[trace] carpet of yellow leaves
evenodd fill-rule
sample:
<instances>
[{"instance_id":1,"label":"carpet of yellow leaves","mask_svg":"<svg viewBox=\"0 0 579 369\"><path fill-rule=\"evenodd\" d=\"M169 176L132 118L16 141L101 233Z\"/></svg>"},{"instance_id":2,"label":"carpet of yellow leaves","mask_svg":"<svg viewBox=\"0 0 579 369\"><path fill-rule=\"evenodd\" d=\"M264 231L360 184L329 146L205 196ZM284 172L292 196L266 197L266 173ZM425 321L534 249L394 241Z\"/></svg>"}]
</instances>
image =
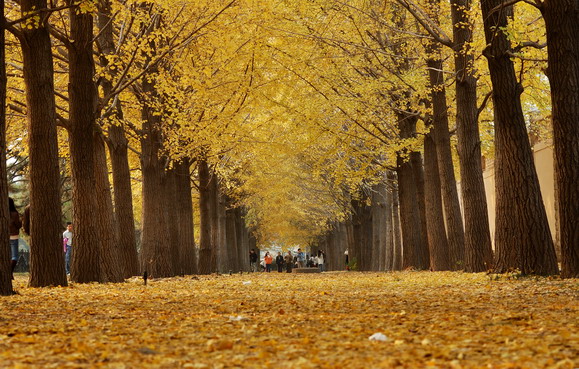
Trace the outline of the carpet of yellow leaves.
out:
<instances>
[{"instance_id":1,"label":"carpet of yellow leaves","mask_svg":"<svg viewBox=\"0 0 579 369\"><path fill-rule=\"evenodd\" d=\"M513 279L477 274L420 272L374 273L337 272L318 274L263 273L173 278L152 281L146 286L137 277L121 284L75 284L66 288L27 288L25 275L18 275L14 285L19 295L0 298L0 368L327 368L579 368L579 281L537 278ZM369 340L376 332L385 335L384 341Z\"/></svg>"}]
</instances>

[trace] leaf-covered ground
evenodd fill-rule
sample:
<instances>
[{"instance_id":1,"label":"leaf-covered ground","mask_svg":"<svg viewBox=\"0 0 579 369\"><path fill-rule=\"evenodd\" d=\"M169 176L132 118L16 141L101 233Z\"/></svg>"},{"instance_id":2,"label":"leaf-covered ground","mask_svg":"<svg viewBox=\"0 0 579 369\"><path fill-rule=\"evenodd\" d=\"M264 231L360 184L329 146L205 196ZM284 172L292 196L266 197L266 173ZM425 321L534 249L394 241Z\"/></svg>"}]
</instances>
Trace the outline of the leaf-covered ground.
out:
<instances>
[{"instance_id":1,"label":"leaf-covered ground","mask_svg":"<svg viewBox=\"0 0 579 369\"><path fill-rule=\"evenodd\" d=\"M579 281L536 278L521 279L495 278L481 274L413 272L389 273L366 273L280 274L270 273L177 278L151 281L144 287L142 280L133 279L121 284L97 285L75 285L65 288L27 288L25 275L18 275L14 285L20 295L0 298L0 368L307 368L579 368ZM369 340L376 333L382 333L386 341Z\"/></svg>"}]
</instances>

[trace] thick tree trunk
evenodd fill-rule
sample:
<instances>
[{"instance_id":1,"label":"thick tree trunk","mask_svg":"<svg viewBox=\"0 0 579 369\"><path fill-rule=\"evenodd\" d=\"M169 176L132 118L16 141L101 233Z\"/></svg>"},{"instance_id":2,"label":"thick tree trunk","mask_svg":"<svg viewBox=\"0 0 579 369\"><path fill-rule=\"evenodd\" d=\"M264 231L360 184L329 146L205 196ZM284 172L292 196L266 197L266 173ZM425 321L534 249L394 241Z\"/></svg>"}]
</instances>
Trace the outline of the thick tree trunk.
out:
<instances>
[{"instance_id":1,"label":"thick tree trunk","mask_svg":"<svg viewBox=\"0 0 579 369\"><path fill-rule=\"evenodd\" d=\"M579 39L577 35L579 28L579 6L576 0L545 0L541 9L546 23L549 62L547 74L550 80L551 88L553 130L555 153L555 176L558 188L557 195L560 235L562 276L566 278L574 278L579 277Z\"/></svg>"},{"instance_id":2,"label":"thick tree trunk","mask_svg":"<svg viewBox=\"0 0 579 369\"><path fill-rule=\"evenodd\" d=\"M0 204L8 204L8 185L7 180L6 157L7 148L6 137L6 102L7 80L5 64L5 32L3 28L0 31ZM9 247L2 247L0 250L0 296L7 296L13 293L10 249ZM9 224L10 218L9 211L7 206L0 206L0 245L9 245ZM4 1L0 1L0 10L4 15Z\"/></svg>"},{"instance_id":3,"label":"thick tree trunk","mask_svg":"<svg viewBox=\"0 0 579 369\"><path fill-rule=\"evenodd\" d=\"M161 118L153 107L158 96L152 81L144 78L142 83L146 101L142 108L143 134L141 141L142 192L143 202L142 228L141 241L141 269L148 272L148 275L156 278L173 276L170 248L176 245L170 245L170 239L163 194L166 190L165 183L165 159L160 154L162 146L162 125Z\"/></svg>"},{"instance_id":4,"label":"thick tree trunk","mask_svg":"<svg viewBox=\"0 0 579 369\"><path fill-rule=\"evenodd\" d=\"M465 272L479 272L490 269L493 263L493 259L488 216L488 211L482 171L480 139L478 124L477 101L477 84L476 71L474 67L474 54L471 49L472 33L472 22L468 14L471 12L471 0L451 0L451 8L453 28L455 69L456 77L456 113L458 145L458 151L460 160L461 190L464 216L465 238Z\"/></svg>"},{"instance_id":5,"label":"thick tree trunk","mask_svg":"<svg viewBox=\"0 0 579 369\"><path fill-rule=\"evenodd\" d=\"M427 230L428 242L430 250L430 268L434 271L450 270L450 258L449 249L443 216L443 212L440 180L437 154L436 153L437 147L432 137L433 133L432 131L425 136L424 147L425 196L426 206Z\"/></svg>"},{"instance_id":6,"label":"thick tree trunk","mask_svg":"<svg viewBox=\"0 0 579 369\"><path fill-rule=\"evenodd\" d=\"M122 107L117 99L113 110L114 124L109 125L107 143L111 160L114 191L114 202L115 230L118 242L118 258L123 277L127 278L139 274L139 265L136 244L135 226L132 202L132 193L130 173L128 158L128 142L124 132ZM113 26L110 0L103 0L98 3L99 10L98 19L99 35L98 40L101 52L101 64L106 66L109 61L106 56L116 53L113 32ZM111 80L105 77L101 79L104 95L107 96L111 93L113 88Z\"/></svg>"},{"instance_id":7,"label":"thick tree trunk","mask_svg":"<svg viewBox=\"0 0 579 369\"><path fill-rule=\"evenodd\" d=\"M121 127L115 126L109 126L109 132L108 147L111 159L114 191L114 208L116 225L118 236L118 250L120 266L124 277L127 278L140 274L140 270L136 242L134 214L132 202L132 191L130 173L130 169L128 159L128 142Z\"/></svg>"},{"instance_id":8,"label":"thick tree trunk","mask_svg":"<svg viewBox=\"0 0 579 369\"><path fill-rule=\"evenodd\" d=\"M484 21L485 34L488 45L484 53L487 58L493 89L495 138L496 216L495 247L497 251L496 270L502 272L516 267L524 274L534 273L543 275L554 274L558 272L553 244L528 138L520 100L522 86L518 83L510 53L510 42L502 30L508 25L508 16L512 14L512 8L506 7L491 14L491 10L502 5L502 0L483 0L481 3Z\"/></svg>"},{"instance_id":9,"label":"thick tree trunk","mask_svg":"<svg viewBox=\"0 0 579 369\"><path fill-rule=\"evenodd\" d=\"M419 153L411 152L409 160L405 160L401 155L398 155L397 162L397 170L399 187L400 205L400 213L402 233L403 259L403 268L427 269L429 264L428 247L426 232L426 221L424 199L424 182L422 166L422 161ZM409 138L415 135L415 131L416 117L400 116L398 118L401 138Z\"/></svg>"},{"instance_id":10,"label":"thick tree trunk","mask_svg":"<svg viewBox=\"0 0 579 369\"><path fill-rule=\"evenodd\" d=\"M201 158L198 162L199 192L200 222L200 245L198 270L199 274L211 274L211 259L213 251L211 232L211 208L212 204L211 189L211 184L212 176L207 161Z\"/></svg>"},{"instance_id":11,"label":"thick tree trunk","mask_svg":"<svg viewBox=\"0 0 579 369\"><path fill-rule=\"evenodd\" d=\"M439 172L446 223L449 256L450 256L448 267L454 270L464 269L464 231L455 176L451 150L448 117L448 110L443 72L443 62L441 56L440 44L433 42L429 45L430 53L434 56L426 61L429 68L429 77L431 88L431 95L433 114L432 118L433 128L433 138L435 146L434 150L437 156L437 167ZM444 263L440 267L448 268Z\"/></svg>"},{"instance_id":12,"label":"thick tree trunk","mask_svg":"<svg viewBox=\"0 0 579 369\"><path fill-rule=\"evenodd\" d=\"M105 142L100 134L94 134L95 176L96 197L99 215L97 219L97 223L99 232L100 254L100 262L101 282L110 282L115 283L124 281L123 273L119 261L118 234L115 223L108 171Z\"/></svg>"},{"instance_id":13,"label":"thick tree trunk","mask_svg":"<svg viewBox=\"0 0 579 369\"><path fill-rule=\"evenodd\" d=\"M51 42L47 28L42 24L37 28L22 30L23 36L21 40L23 59L23 71L25 84L28 126L30 211L30 229L31 243L30 266L30 286L37 287L56 285L67 286L61 238L62 232L60 194L60 175L58 161L58 152L54 90ZM20 5L23 15L36 9L44 9L48 6L46 0L23 0Z\"/></svg>"},{"instance_id":14,"label":"thick tree trunk","mask_svg":"<svg viewBox=\"0 0 579 369\"><path fill-rule=\"evenodd\" d=\"M386 194L385 208L384 210L386 226L385 242L386 242L384 254L384 265L383 270L389 271L393 270L394 262L394 246L393 237L394 233L393 214L393 189L394 189L392 177L393 173L389 170L386 174L386 178L387 182L386 191L385 196Z\"/></svg>"},{"instance_id":15,"label":"thick tree trunk","mask_svg":"<svg viewBox=\"0 0 579 369\"><path fill-rule=\"evenodd\" d=\"M179 232L179 239L178 244L180 263L180 273L188 275L197 273L197 260L194 237L194 225L192 192L190 175L191 165L191 160L187 158L183 158L180 162L176 163L176 186L177 206L176 210Z\"/></svg>"}]
</instances>

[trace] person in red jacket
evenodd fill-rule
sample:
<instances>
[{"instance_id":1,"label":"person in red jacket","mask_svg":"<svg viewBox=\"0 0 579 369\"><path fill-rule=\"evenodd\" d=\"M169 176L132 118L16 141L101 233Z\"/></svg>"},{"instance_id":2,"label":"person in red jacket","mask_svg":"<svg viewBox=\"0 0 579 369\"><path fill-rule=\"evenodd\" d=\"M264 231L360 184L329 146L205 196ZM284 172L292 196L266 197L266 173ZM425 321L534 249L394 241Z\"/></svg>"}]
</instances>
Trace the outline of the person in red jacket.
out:
<instances>
[{"instance_id":1,"label":"person in red jacket","mask_svg":"<svg viewBox=\"0 0 579 369\"><path fill-rule=\"evenodd\" d=\"M273 257L271 256L269 252L266 252L264 259L265 260L266 268L266 272L271 272L271 265L273 261Z\"/></svg>"}]
</instances>

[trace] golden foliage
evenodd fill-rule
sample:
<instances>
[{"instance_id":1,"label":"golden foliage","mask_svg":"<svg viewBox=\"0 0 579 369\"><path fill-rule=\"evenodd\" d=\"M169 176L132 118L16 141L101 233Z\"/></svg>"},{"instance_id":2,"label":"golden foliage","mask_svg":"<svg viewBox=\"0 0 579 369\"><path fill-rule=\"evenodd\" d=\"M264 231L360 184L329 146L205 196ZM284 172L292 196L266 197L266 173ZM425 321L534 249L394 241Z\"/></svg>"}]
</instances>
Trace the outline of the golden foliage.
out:
<instances>
[{"instance_id":1,"label":"golden foliage","mask_svg":"<svg viewBox=\"0 0 579 369\"><path fill-rule=\"evenodd\" d=\"M259 368L550 368L574 369L579 365L579 291L577 280L496 278L483 274L414 272L376 273L335 272L320 274L303 274L271 273L175 278L151 281L145 287L140 279L130 279L126 283L105 285L93 284L73 285L66 288L25 288L25 276L18 276L15 285L20 294L0 299L0 368L222 368L240 367ZM368 340L374 333L383 333L385 341Z\"/></svg>"}]
</instances>

